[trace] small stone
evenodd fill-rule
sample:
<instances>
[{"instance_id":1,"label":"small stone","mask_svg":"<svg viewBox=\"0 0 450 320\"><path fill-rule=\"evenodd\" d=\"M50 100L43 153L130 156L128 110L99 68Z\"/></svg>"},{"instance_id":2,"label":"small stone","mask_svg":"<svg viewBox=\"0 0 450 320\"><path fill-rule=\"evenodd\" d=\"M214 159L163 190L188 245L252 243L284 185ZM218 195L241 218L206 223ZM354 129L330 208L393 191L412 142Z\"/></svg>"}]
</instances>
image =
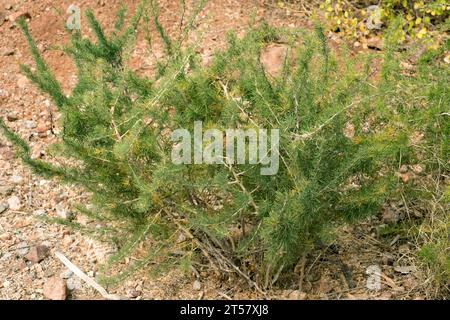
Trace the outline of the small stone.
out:
<instances>
[{"instance_id":1,"label":"small stone","mask_svg":"<svg viewBox=\"0 0 450 320\"><path fill-rule=\"evenodd\" d=\"M395 259L394 255L393 255L390 253L387 252L382 254L382 261L383 265L392 265Z\"/></svg>"},{"instance_id":2,"label":"small stone","mask_svg":"<svg viewBox=\"0 0 450 320\"><path fill-rule=\"evenodd\" d=\"M20 200L17 196L11 196L7 201L8 204L10 209L14 211L16 211L20 210L22 206Z\"/></svg>"},{"instance_id":3,"label":"small stone","mask_svg":"<svg viewBox=\"0 0 450 320\"><path fill-rule=\"evenodd\" d=\"M37 210L33 211L33 215L39 216L43 216L47 214L46 210L41 208L39 209L35 209Z\"/></svg>"},{"instance_id":4,"label":"small stone","mask_svg":"<svg viewBox=\"0 0 450 320\"><path fill-rule=\"evenodd\" d=\"M369 39L368 39L367 43L367 47L370 49L374 50L379 51L383 50L383 42L381 38L379 37L374 37Z\"/></svg>"},{"instance_id":5,"label":"small stone","mask_svg":"<svg viewBox=\"0 0 450 320\"><path fill-rule=\"evenodd\" d=\"M56 205L56 214L61 218L69 220L73 219L74 217L73 213L68 210L62 206L60 205Z\"/></svg>"},{"instance_id":6,"label":"small stone","mask_svg":"<svg viewBox=\"0 0 450 320\"><path fill-rule=\"evenodd\" d=\"M12 239L12 236L11 235L7 233L4 233L0 235L0 241L8 241Z\"/></svg>"},{"instance_id":7,"label":"small stone","mask_svg":"<svg viewBox=\"0 0 450 320\"><path fill-rule=\"evenodd\" d=\"M80 290L81 288L81 282L79 278L77 277L72 277L67 280L67 289L71 291L76 290Z\"/></svg>"},{"instance_id":8,"label":"small stone","mask_svg":"<svg viewBox=\"0 0 450 320\"><path fill-rule=\"evenodd\" d=\"M27 77L23 75L19 75L18 78L17 82L17 86L22 89L26 88L29 84L29 81Z\"/></svg>"},{"instance_id":9,"label":"small stone","mask_svg":"<svg viewBox=\"0 0 450 320\"><path fill-rule=\"evenodd\" d=\"M38 135L39 138L46 138L48 135L48 133L46 132L39 132Z\"/></svg>"},{"instance_id":10,"label":"small stone","mask_svg":"<svg viewBox=\"0 0 450 320\"><path fill-rule=\"evenodd\" d=\"M385 222L390 223L394 223L398 222L399 218L399 216L398 212L390 208L385 208L382 214L382 221Z\"/></svg>"},{"instance_id":11,"label":"small stone","mask_svg":"<svg viewBox=\"0 0 450 320\"><path fill-rule=\"evenodd\" d=\"M74 239L72 237L68 236L64 236L64 237L62 241L63 246L67 247L74 242Z\"/></svg>"},{"instance_id":12,"label":"small stone","mask_svg":"<svg viewBox=\"0 0 450 320\"><path fill-rule=\"evenodd\" d=\"M353 124L349 122L348 122L345 127L343 131L344 136L349 139L352 139L354 137L355 133L355 129Z\"/></svg>"},{"instance_id":13,"label":"small stone","mask_svg":"<svg viewBox=\"0 0 450 320\"><path fill-rule=\"evenodd\" d=\"M419 164L415 164L417 165L411 165L410 167L413 172L417 174L421 174L424 170L423 166Z\"/></svg>"},{"instance_id":14,"label":"small stone","mask_svg":"<svg viewBox=\"0 0 450 320\"><path fill-rule=\"evenodd\" d=\"M14 122L18 120L20 118L17 115L13 114L8 114L6 117L9 122Z\"/></svg>"},{"instance_id":15,"label":"small stone","mask_svg":"<svg viewBox=\"0 0 450 320\"><path fill-rule=\"evenodd\" d=\"M409 181L412 176L412 175L408 173L400 174L402 173L397 173L396 176L402 179L403 182L406 183Z\"/></svg>"},{"instance_id":16,"label":"small stone","mask_svg":"<svg viewBox=\"0 0 450 320\"><path fill-rule=\"evenodd\" d=\"M2 51L2 55L5 56L13 56L15 53L16 52L12 49L6 49Z\"/></svg>"},{"instance_id":17,"label":"small stone","mask_svg":"<svg viewBox=\"0 0 450 320\"><path fill-rule=\"evenodd\" d=\"M187 238L186 238L185 234L181 232L178 237L177 239L177 243L181 243L185 241L186 241Z\"/></svg>"},{"instance_id":18,"label":"small stone","mask_svg":"<svg viewBox=\"0 0 450 320\"><path fill-rule=\"evenodd\" d=\"M31 120L26 120L22 123L24 124L25 128L29 129L33 129L37 127L35 126L37 126L35 121Z\"/></svg>"},{"instance_id":19,"label":"small stone","mask_svg":"<svg viewBox=\"0 0 450 320\"><path fill-rule=\"evenodd\" d=\"M11 185L2 185L4 186L0 186L0 195L3 196L9 196L12 192L14 189L15 188Z\"/></svg>"},{"instance_id":20,"label":"small stone","mask_svg":"<svg viewBox=\"0 0 450 320\"><path fill-rule=\"evenodd\" d=\"M56 202L59 203L63 201L68 199L69 198L69 194L66 192L60 192L56 197Z\"/></svg>"},{"instance_id":21,"label":"small stone","mask_svg":"<svg viewBox=\"0 0 450 320\"><path fill-rule=\"evenodd\" d=\"M34 146L36 147L32 147L31 155L31 159L35 160L38 159L42 158L43 156L44 155L45 155L43 151L38 147L40 146Z\"/></svg>"},{"instance_id":22,"label":"small stone","mask_svg":"<svg viewBox=\"0 0 450 320\"><path fill-rule=\"evenodd\" d=\"M26 256L26 259L34 263L38 263L46 258L49 252L49 248L47 246L43 245L38 245L34 247L30 249L30 250Z\"/></svg>"},{"instance_id":23,"label":"small stone","mask_svg":"<svg viewBox=\"0 0 450 320\"><path fill-rule=\"evenodd\" d=\"M53 276L54 276L54 272L52 270L48 269L47 268L44 272L44 277L49 278Z\"/></svg>"},{"instance_id":24,"label":"small stone","mask_svg":"<svg viewBox=\"0 0 450 320\"><path fill-rule=\"evenodd\" d=\"M10 180L11 182L15 184L19 184L22 183L23 179L22 176L17 175L13 175Z\"/></svg>"},{"instance_id":25,"label":"small stone","mask_svg":"<svg viewBox=\"0 0 450 320\"><path fill-rule=\"evenodd\" d=\"M288 299L291 300L305 300L307 295L306 293L298 290L294 290L288 294Z\"/></svg>"},{"instance_id":26,"label":"small stone","mask_svg":"<svg viewBox=\"0 0 450 320\"><path fill-rule=\"evenodd\" d=\"M197 291L201 290L201 285L200 281L196 280L195 280L193 284L193 289L195 290L199 290Z\"/></svg>"},{"instance_id":27,"label":"small stone","mask_svg":"<svg viewBox=\"0 0 450 320\"><path fill-rule=\"evenodd\" d=\"M8 161L13 159L15 155L14 156L14 152L9 148L5 148L7 149L0 149L0 159L2 159ZM2 169L7 170L6 166ZM9 166L9 163L8 164Z\"/></svg>"},{"instance_id":28,"label":"small stone","mask_svg":"<svg viewBox=\"0 0 450 320\"><path fill-rule=\"evenodd\" d=\"M131 298L136 298L140 296L141 296L142 292L141 294L141 291L137 290L131 290L129 294Z\"/></svg>"},{"instance_id":29,"label":"small stone","mask_svg":"<svg viewBox=\"0 0 450 320\"><path fill-rule=\"evenodd\" d=\"M0 214L1 214L6 211L9 207L8 203L0 203Z\"/></svg>"},{"instance_id":30,"label":"small stone","mask_svg":"<svg viewBox=\"0 0 450 320\"><path fill-rule=\"evenodd\" d=\"M47 127L46 123L39 123L39 124L36 129L37 132L40 133L46 133L48 129L48 125Z\"/></svg>"},{"instance_id":31,"label":"small stone","mask_svg":"<svg viewBox=\"0 0 450 320\"><path fill-rule=\"evenodd\" d=\"M25 256L29 251L29 246L27 242L22 242L18 244L16 248L17 250L17 254L20 256Z\"/></svg>"},{"instance_id":32,"label":"small stone","mask_svg":"<svg viewBox=\"0 0 450 320\"><path fill-rule=\"evenodd\" d=\"M67 270L63 272L60 275L60 277L63 279L68 279L72 277L74 273L70 270Z\"/></svg>"},{"instance_id":33,"label":"small stone","mask_svg":"<svg viewBox=\"0 0 450 320\"><path fill-rule=\"evenodd\" d=\"M5 10L11 10L13 7L13 5L9 3L5 5Z\"/></svg>"},{"instance_id":34,"label":"small stone","mask_svg":"<svg viewBox=\"0 0 450 320\"><path fill-rule=\"evenodd\" d=\"M48 279L43 288L43 294L47 299L54 300L65 300L67 296L67 287L65 282L63 279L54 276L54 277Z\"/></svg>"}]
</instances>

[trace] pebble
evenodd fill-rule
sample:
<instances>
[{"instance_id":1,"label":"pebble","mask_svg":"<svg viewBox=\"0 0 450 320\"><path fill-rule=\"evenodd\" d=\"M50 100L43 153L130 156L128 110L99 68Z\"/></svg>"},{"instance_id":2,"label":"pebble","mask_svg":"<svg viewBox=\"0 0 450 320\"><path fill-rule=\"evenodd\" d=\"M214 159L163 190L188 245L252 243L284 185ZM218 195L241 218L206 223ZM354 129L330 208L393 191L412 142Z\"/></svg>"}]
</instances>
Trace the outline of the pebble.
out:
<instances>
[{"instance_id":1,"label":"pebble","mask_svg":"<svg viewBox=\"0 0 450 320\"><path fill-rule=\"evenodd\" d=\"M74 273L70 270L67 270L65 271L61 273L60 272L60 277L63 279L68 279L72 277Z\"/></svg>"},{"instance_id":2,"label":"pebble","mask_svg":"<svg viewBox=\"0 0 450 320\"><path fill-rule=\"evenodd\" d=\"M16 248L19 256L25 256L29 251L29 246L27 242L22 242L18 244Z\"/></svg>"},{"instance_id":3,"label":"pebble","mask_svg":"<svg viewBox=\"0 0 450 320\"><path fill-rule=\"evenodd\" d=\"M388 223L394 223L398 222L400 217L399 216L398 212L396 210L389 208L385 208L382 214L382 221Z\"/></svg>"},{"instance_id":4,"label":"pebble","mask_svg":"<svg viewBox=\"0 0 450 320\"><path fill-rule=\"evenodd\" d=\"M20 210L22 206L20 200L17 196L11 196L7 201L10 209L14 211L16 211Z\"/></svg>"},{"instance_id":5,"label":"pebble","mask_svg":"<svg viewBox=\"0 0 450 320\"><path fill-rule=\"evenodd\" d=\"M132 298L136 298L142 295L142 292L138 290L131 290L129 293L130 297Z\"/></svg>"},{"instance_id":6,"label":"pebble","mask_svg":"<svg viewBox=\"0 0 450 320\"><path fill-rule=\"evenodd\" d=\"M7 241L12 239L12 236L11 235L7 233L4 233L0 235L0 241Z\"/></svg>"},{"instance_id":7,"label":"pebble","mask_svg":"<svg viewBox=\"0 0 450 320\"><path fill-rule=\"evenodd\" d=\"M200 281L196 280L195 280L193 284L193 289L196 290L201 290L201 285Z\"/></svg>"},{"instance_id":8,"label":"pebble","mask_svg":"<svg viewBox=\"0 0 450 320\"><path fill-rule=\"evenodd\" d=\"M16 52L12 49L6 49L2 51L2 55L5 56L13 56L15 53Z\"/></svg>"},{"instance_id":9,"label":"pebble","mask_svg":"<svg viewBox=\"0 0 450 320\"><path fill-rule=\"evenodd\" d=\"M69 220L73 219L74 217L73 213L68 210L62 206L60 205L56 205L56 214L61 218Z\"/></svg>"},{"instance_id":10,"label":"pebble","mask_svg":"<svg viewBox=\"0 0 450 320\"><path fill-rule=\"evenodd\" d=\"M71 291L76 290L80 290L82 285L80 279L77 277L72 277L67 280L67 289Z\"/></svg>"},{"instance_id":11,"label":"pebble","mask_svg":"<svg viewBox=\"0 0 450 320\"><path fill-rule=\"evenodd\" d=\"M29 85L29 81L27 77L23 75L19 75L18 78L17 82L17 86L22 89L24 89Z\"/></svg>"},{"instance_id":12,"label":"pebble","mask_svg":"<svg viewBox=\"0 0 450 320\"><path fill-rule=\"evenodd\" d=\"M10 122L14 122L18 120L20 118L16 115L12 114L8 114L7 116L7 120Z\"/></svg>"},{"instance_id":13,"label":"pebble","mask_svg":"<svg viewBox=\"0 0 450 320\"><path fill-rule=\"evenodd\" d=\"M41 134L43 133L46 133L48 129L48 127L45 123L41 123L37 126L36 131Z\"/></svg>"},{"instance_id":14,"label":"pebble","mask_svg":"<svg viewBox=\"0 0 450 320\"><path fill-rule=\"evenodd\" d=\"M34 263L38 263L45 259L48 255L49 253L49 249L47 246L43 245L39 245L32 247L26 256L26 259Z\"/></svg>"},{"instance_id":15,"label":"pebble","mask_svg":"<svg viewBox=\"0 0 450 320\"><path fill-rule=\"evenodd\" d=\"M43 216L47 214L46 210L41 208L39 209L37 209L33 211L33 215L39 216Z\"/></svg>"},{"instance_id":16,"label":"pebble","mask_svg":"<svg viewBox=\"0 0 450 320\"><path fill-rule=\"evenodd\" d=\"M65 300L67 297L67 288L66 283L63 279L54 276L54 277L49 278L46 282L43 287L43 294L45 298L52 300Z\"/></svg>"},{"instance_id":17,"label":"pebble","mask_svg":"<svg viewBox=\"0 0 450 320\"><path fill-rule=\"evenodd\" d=\"M33 129L37 127L35 126L37 126L35 121L31 120L26 120L22 123L24 124L25 128L29 129Z\"/></svg>"},{"instance_id":18,"label":"pebble","mask_svg":"<svg viewBox=\"0 0 450 320\"><path fill-rule=\"evenodd\" d=\"M10 179L11 182L15 184L21 184L23 180L23 177L19 175L13 175Z\"/></svg>"},{"instance_id":19,"label":"pebble","mask_svg":"<svg viewBox=\"0 0 450 320\"><path fill-rule=\"evenodd\" d=\"M0 186L0 195L3 196L9 196L12 192L14 189L15 188L11 185L2 185L4 186Z\"/></svg>"},{"instance_id":20,"label":"pebble","mask_svg":"<svg viewBox=\"0 0 450 320\"><path fill-rule=\"evenodd\" d=\"M1 214L7 210L9 206L8 203L0 203L0 214Z\"/></svg>"},{"instance_id":21,"label":"pebble","mask_svg":"<svg viewBox=\"0 0 450 320\"><path fill-rule=\"evenodd\" d=\"M18 11L18 12L11 14L8 19L12 22L16 22L17 19L21 17L25 18L26 19L31 19L31 16L29 12L25 11Z\"/></svg>"},{"instance_id":22,"label":"pebble","mask_svg":"<svg viewBox=\"0 0 450 320\"><path fill-rule=\"evenodd\" d=\"M307 296L308 295L304 292L298 290L294 290L288 294L288 299L291 300L305 300Z\"/></svg>"}]
</instances>

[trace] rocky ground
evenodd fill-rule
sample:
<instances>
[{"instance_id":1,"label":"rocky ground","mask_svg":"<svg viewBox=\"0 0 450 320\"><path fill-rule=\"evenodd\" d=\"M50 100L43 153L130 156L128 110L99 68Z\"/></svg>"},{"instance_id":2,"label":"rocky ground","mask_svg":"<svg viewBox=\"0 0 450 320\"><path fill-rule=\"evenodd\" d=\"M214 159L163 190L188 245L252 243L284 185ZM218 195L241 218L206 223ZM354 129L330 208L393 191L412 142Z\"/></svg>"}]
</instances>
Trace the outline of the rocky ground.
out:
<instances>
[{"instance_id":1,"label":"rocky ground","mask_svg":"<svg viewBox=\"0 0 450 320\"><path fill-rule=\"evenodd\" d=\"M59 225L45 222L42 217L60 217L64 219L74 219L82 224L93 223L83 217L74 215L73 203L89 201L88 194L74 187L47 180L33 174L15 157L11 144L0 134L0 299L103 299L102 295L66 268L54 253L59 251L91 278L95 279L100 266L115 248ZM413 246L399 238L379 239L377 232L379 226L393 218L388 211L380 218L374 217L353 228L346 229L333 245L316 250L296 268L297 278L292 279L292 285L271 291L268 297L295 299L342 299L365 298L383 299L402 298L424 298L422 291L426 277L415 265L411 254ZM58 140L58 114L52 102L19 72L19 64L32 62L24 39L15 23L16 17L23 16L29 20L30 28L44 56L68 93L75 80L73 65L58 47L68 39L63 27L67 9L74 1L26 0L0 0L0 116L6 119L7 124L30 142L34 158L49 158L47 147ZM252 298L261 297L240 280L225 284L209 273L189 274L174 270L154 278L144 268L117 286L107 288L109 292L130 299L209 299ZM276 8L261 1L218 0L208 2L195 25L196 34L203 34L200 52L206 63L215 49L223 45L226 30L233 28L243 32L250 16L254 13L257 19L264 17L272 23L289 27L310 27L306 12ZM91 7L101 22L110 26L121 1L80 0L75 3L83 9ZM141 34L131 57L131 66L144 73L152 70L152 57L148 53ZM178 0L161 1L161 21L172 33L178 31ZM382 269L381 290L367 290L367 267L377 264ZM268 64L276 63L277 54L268 55ZM156 55L161 51L161 43L155 42L153 50ZM302 274L303 279L301 291L297 281ZM132 10L136 1L125 1ZM332 41L341 41L331 35Z\"/></svg>"}]
</instances>

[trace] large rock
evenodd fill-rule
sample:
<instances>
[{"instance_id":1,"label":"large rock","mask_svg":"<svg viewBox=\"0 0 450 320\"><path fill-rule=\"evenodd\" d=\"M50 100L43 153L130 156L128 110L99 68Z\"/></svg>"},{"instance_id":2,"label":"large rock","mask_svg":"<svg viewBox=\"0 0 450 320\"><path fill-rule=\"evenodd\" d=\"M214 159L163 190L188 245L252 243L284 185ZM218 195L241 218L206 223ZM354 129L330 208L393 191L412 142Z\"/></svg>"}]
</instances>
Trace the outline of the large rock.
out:
<instances>
[{"instance_id":1,"label":"large rock","mask_svg":"<svg viewBox=\"0 0 450 320\"><path fill-rule=\"evenodd\" d=\"M64 280L57 276L52 276L54 277L49 278L45 284L44 285L43 290L43 294L45 298L52 300L65 300L67 297L67 288L66 283Z\"/></svg>"}]
</instances>

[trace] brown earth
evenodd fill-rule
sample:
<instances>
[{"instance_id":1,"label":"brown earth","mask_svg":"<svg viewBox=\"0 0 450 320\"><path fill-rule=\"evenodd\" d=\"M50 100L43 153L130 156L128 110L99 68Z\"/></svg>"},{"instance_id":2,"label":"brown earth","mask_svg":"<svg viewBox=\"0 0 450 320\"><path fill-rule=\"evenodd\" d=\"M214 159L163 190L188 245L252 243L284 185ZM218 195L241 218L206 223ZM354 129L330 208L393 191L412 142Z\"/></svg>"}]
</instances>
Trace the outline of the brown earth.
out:
<instances>
[{"instance_id":1,"label":"brown earth","mask_svg":"<svg viewBox=\"0 0 450 320\"><path fill-rule=\"evenodd\" d=\"M113 247L59 225L44 222L37 217L42 215L67 217L71 213L73 203L89 201L88 194L74 187L47 180L33 174L15 158L11 144L0 134L0 299L44 299L44 289L55 281L55 277L64 278L70 292L69 299L103 299L100 294L67 270L54 254L58 250L88 275L95 278L101 263L114 251ZM413 245L393 235L391 239L379 238L378 231L383 222L376 216L350 228L344 228L333 244L314 251L297 266L293 277L285 282L287 287L269 290L267 298L297 299L381 299L424 298L421 280L426 278L415 265L412 257ZM57 141L57 128L52 129L59 116L53 103L19 72L19 64L33 64L23 36L14 22L15 17L23 15L29 19L30 29L46 59L68 93L76 81L73 64L58 47L69 39L62 26L68 16L65 12L74 1L24 0L0 0L0 116L7 120L7 124L30 142L34 157L48 158L46 147ZM176 269L155 278L144 268L117 286L107 288L108 292L132 299L222 299L263 298L244 281L237 279L224 281L207 272L188 274ZM253 13L257 20L263 18L278 26L310 28L311 24L302 8L278 8L263 1L214 0L207 3L194 26L194 36L201 34L200 53L206 63L215 50L224 45L225 31L233 28L243 33ZM121 1L80 0L75 3L83 9L91 7L101 23L111 26ZM152 72L153 62L140 31L136 46L131 55L130 66L143 73ZM179 29L179 5L177 0L160 1L162 23L175 35ZM374 292L366 288L367 268L372 265L380 265L382 289ZM268 54L268 64L276 64L280 57L280 47L274 46L277 51ZM153 54L161 54L162 44L157 41L153 45ZM93 223L77 215L76 220L83 224ZM126 0L131 13L137 2ZM330 41L340 42L339 38L331 34ZM87 28L82 22L82 32L88 32ZM393 219L385 213L384 220ZM47 246L49 253L39 246ZM300 291L299 278L303 278Z\"/></svg>"}]
</instances>

